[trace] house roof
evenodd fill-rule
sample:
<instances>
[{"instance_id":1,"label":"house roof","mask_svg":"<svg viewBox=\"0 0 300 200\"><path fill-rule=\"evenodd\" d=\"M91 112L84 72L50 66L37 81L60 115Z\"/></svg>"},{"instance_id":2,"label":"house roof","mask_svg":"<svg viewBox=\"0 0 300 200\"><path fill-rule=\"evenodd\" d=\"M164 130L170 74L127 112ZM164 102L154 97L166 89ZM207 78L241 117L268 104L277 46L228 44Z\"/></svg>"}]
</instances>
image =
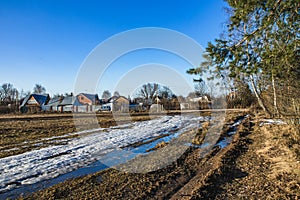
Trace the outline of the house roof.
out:
<instances>
[{"instance_id":1,"label":"house roof","mask_svg":"<svg viewBox=\"0 0 300 200\"><path fill-rule=\"evenodd\" d=\"M111 103L112 103L121 98L123 98L129 101L126 97L122 96L113 96L107 101Z\"/></svg>"},{"instance_id":2,"label":"house roof","mask_svg":"<svg viewBox=\"0 0 300 200\"><path fill-rule=\"evenodd\" d=\"M27 95L23 101L21 105L21 107L25 106L29 99L33 96L36 101L37 101L40 106L45 105L49 100L50 99L49 94L29 94L31 95Z\"/></svg>"},{"instance_id":3,"label":"house roof","mask_svg":"<svg viewBox=\"0 0 300 200\"><path fill-rule=\"evenodd\" d=\"M75 97L73 96L68 96L64 97L64 98L60 104L59 102L59 106L72 105L74 103L75 99Z\"/></svg>"},{"instance_id":4,"label":"house roof","mask_svg":"<svg viewBox=\"0 0 300 200\"><path fill-rule=\"evenodd\" d=\"M91 94L85 93L81 93L78 95L83 95L92 101L99 100L98 95L99 94Z\"/></svg>"},{"instance_id":5,"label":"house roof","mask_svg":"<svg viewBox=\"0 0 300 200\"><path fill-rule=\"evenodd\" d=\"M93 102L98 103L99 99L98 94L91 94L85 93L81 93L77 95L74 101L73 105L78 106L84 105L78 100L78 96L82 95L84 96Z\"/></svg>"},{"instance_id":6,"label":"house roof","mask_svg":"<svg viewBox=\"0 0 300 200\"><path fill-rule=\"evenodd\" d=\"M49 102L48 101L47 106L57 106L62 102L63 98L64 97L59 96L57 97L51 98Z\"/></svg>"}]
</instances>

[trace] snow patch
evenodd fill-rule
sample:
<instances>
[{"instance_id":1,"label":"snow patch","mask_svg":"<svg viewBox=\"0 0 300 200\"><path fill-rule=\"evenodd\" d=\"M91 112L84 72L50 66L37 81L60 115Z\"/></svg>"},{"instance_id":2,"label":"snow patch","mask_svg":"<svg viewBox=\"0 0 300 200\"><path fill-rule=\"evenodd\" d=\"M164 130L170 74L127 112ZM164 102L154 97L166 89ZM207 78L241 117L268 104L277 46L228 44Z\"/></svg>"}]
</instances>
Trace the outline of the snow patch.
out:
<instances>
[{"instance_id":1,"label":"snow patch","mask_svg":"<svg viewBox=\"0 0 300 200\"><path fill-rule=\"evenodd\" d=\"M179 133L190 130L199 126L199 121L204 121L209 119L202 117L184 116L179 115L175 116L166 116L156 119L148 121L130 123L130 125L124 125L108 128L101 128L67 134L63 136L57 136L39 140L39 142L48 140L59 139L65 140L65 136L68 135L78 134L79 137L68 140L66 145L58 145L45 147L37 150L33 150L25 153L0 159L0 193L27 184L33 184L45 180L50 179L88 165L98 160L107 153L117 148L119 148L176 130Z\"/></svg>"},{"instance_id":2,"label":"snow patch","mask_svg":"<svg viewBox=\"0 0 300 200\"><path fill-rule=\"evenodd\" d=\"M260 126L267 125L282 125L287 124L287 123L280 119L262 119L260 123Z\"/></svg>"}]
</instances>

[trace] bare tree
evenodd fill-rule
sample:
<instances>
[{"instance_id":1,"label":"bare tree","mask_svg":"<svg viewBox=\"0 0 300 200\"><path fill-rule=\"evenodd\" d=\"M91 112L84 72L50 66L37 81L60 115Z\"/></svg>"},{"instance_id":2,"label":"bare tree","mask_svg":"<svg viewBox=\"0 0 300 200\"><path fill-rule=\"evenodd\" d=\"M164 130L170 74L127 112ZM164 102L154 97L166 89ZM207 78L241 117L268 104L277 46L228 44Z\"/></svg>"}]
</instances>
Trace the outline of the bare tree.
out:
<instances>
[{"instance_id":1,"label":"bare tree","mask_svg":"<svg viewBox=\"0 0 300 200\"><path fill-rule=\"evenodd\" d=\"M6 83L2 84L2 85L0 89L0 99L1 103L2 103L6 104L11 103L15 101L19 98L19 93L17 89L13 87L13 85L9 83Z\"/></svg>"},{"instance_id":2,"label":"bare tree","mask_svg":"<svg viewBox=\"0 0 300 200\"><path fill-rule=\"evenodd\" d=\"M46 92L45 86L44 88L41 84L37 84L34 86L33 93L40 94L45 94Z\"/></svg>"},{"instance_id":3,"label":"bare tree","mask_svg":"<svg viewBox=\"0 0 300 200\"><path fill-rule=\"evenodd\" d=\"M203 96L207 94L207 87L203 79L201 78L199 79L195 79L193 80L194 84L194 88L196 96Z\"/></svg>"},{"instance_id":4,"label":"bare tree","mask_svg":"<svg viewBox=\"0 0 300 200\"><path fill-rule=\"evenodd\" d=\"M120 97L121 96L119 92L117 91L115 91L113 95L113 96Z\"/></svg>"},{"instance_id":5,"label":"bare tree","mask_svg":"<svg viewBox=\"0 0 300 200\"><path fill-rule=\"evenodd\" d=\"M30 94L30 91L25 91L22 89L19 96L20 99L24 98Z\"/></svg>"},{"instance_id":6,"label":"bare tree","mask_svg":"<svg viewBox=\"0 0 300 200\"><path fill-rule=\"evenodd\" d=\"M175 96L169 87L165 86L162 86L162 87L159 85L158 84L159 89L159 93L158 95L163 98L173 98L171 97Z\"/></svg>"},{"instance_id":7,"label":"bare tree","mask_svg":"<svg viewBox=\"0 0 300 200\"><path fill-rule=\"evenodd\" d=\"M2 85L0 89L0 99L1 103L7 104L17 100L19 95L19 93L17 89L13 87L13 85L9 83L6 83L2 84Z\"/></svg>"},{"instance_id":8,"label":"bare tree","mask_svg":"<svg viewBox=\"0 0 300 200\"><path fill-rule=\"evenodd\" d=\"M156 83L148 83L143 85L142 85L140 90L137 92L137 96L144 98L146 100L153 100L159 93L158 94L159 90L159 85Z\"/></svg>"},{"instance_id":9,"label":"bare tree","mask_svg":"<svg viewBox=\"0 0 300 200\"><path fill-rule=\"evenodd\" d=\"M103 91L102 95L102 99L109 99L111 96L111 92L110 94L109 90L104 90L106 91Z\"/></svg>"}]
</instances>

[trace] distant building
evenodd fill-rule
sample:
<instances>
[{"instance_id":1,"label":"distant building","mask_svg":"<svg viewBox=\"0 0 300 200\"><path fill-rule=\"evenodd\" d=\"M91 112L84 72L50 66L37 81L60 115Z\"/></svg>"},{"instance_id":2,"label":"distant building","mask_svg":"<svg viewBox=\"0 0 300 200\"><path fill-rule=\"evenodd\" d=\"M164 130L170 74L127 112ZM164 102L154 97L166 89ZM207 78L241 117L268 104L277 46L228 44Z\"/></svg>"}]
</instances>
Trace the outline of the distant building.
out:
<instances>
[{"instance_id":1,"label":"distant building","mask_svg":"<svg viewBox=\"0 0 300 200\"><path fill-rule=\"evenodd\" d=\"M95 94L81 93L77 95L75 100L74 105L98 105L99 103L99 98L97 94Z\"/></svg>"},{"instance_id":2,"label":"distant building","mask_svg":"<svg viewBox=\"0 0 300 200\"><path fill-rule=\"evenodd\" d=\"M62 101L58 104L58 111L63 112L69 112L73 111L73 104L75 100L75 97L73 96L65 96Z\"/></svg>"},{"instance_id":3,"label":"distant building","mask_svg":"<svg viewBox=\"0 0 300 200\"><path fill-rule=\"evenodd\" d=\"M191 97L193 98L189 97L188 100L188 105L189 103L188 107L187 105L183 103L180 105L181 109L189 109L193 110L210 109L211 107L211 100L207 97L209 96L203 95L205 96L197 97Z\"/></svg>"},{"instance_id":4,"label":"distant building","mask_svg":"<svg viewBox=\"0 0 300 200\"><path fill-rule=\"evenodd\" d=\"M74 101L73 104L73 111L76 112L93 112L97 110L99 106L100 109L99 102L99 98L97 94L95 94L81 93L76 96Z\"/></svg>"},{"instance_id":5,"label":"distant building","mask_svg":"<svg viewBox=\"0 0 300 200\"><path fill-rule=\"evenodd\" d=\"M112 111L117 112L129 112L129 101L126 97L122 96L119 96L119 97L115 99L112 103L113 104Z\"/></svg>"},{"instance_id":6,"label":"distant building","mask_svg":"<svg viewBox=\"0 0 300 200\"><path fill-rule=\"evenodd\" d=\"M59 111L58 106L63 100L65 98L62 96L56 96L58 97L51 98L48 103L44 106L42 106L42 110L47 111L51 111L49 112L55 111Z\"/></svg>"},{"instance_id":7,"label":"distant building","mask_svg":"<svg viewBox=\"0 0 300 200\"><path fill-rule=\"evenodd\" d=\"M101 105L100 111L105 111L122 112L129 112L129 101L126 97L122 96L113 96Z\"/></svg>"},{"instance_id":8,"label":"distant building","mask_svg":"<svg viewBox=\"0 0 300 200\"><path fill-rule=\"evenodd\" d=\"M22 102L20 106L20 110L22 113L33 112L38 112L42 110L42 106L43 107L50 101L50 97L49 94L31 94L27 96L26 96Z\"/></svg>"}]
</instances>

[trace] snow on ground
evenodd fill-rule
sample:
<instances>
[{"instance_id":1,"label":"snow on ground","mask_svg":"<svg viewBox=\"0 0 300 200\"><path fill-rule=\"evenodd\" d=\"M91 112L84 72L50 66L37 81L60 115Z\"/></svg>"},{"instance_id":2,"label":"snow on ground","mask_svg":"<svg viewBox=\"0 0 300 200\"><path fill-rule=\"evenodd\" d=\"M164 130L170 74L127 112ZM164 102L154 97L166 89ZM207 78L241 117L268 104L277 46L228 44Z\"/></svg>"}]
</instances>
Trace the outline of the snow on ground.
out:
<instances>
[{"instance_id":1,"label":"snow on ground","mask_svg":"<svg viewBox=\"0 0 300 200\"><path fill-rule=\"evenodd\" d=\"M260 125L260 126L265 125L281 125L288 124L280 119L262 119Z\"/></svg>"},{"instance_id":2,"label":"snow on ground","mask_svg":"<svg viewBox=\"0 0 300 200\"><path fill-rule=\"evenodd\" d=\"M184 116L176 115L178 116L166 116L156 119L148 121L130 123L130 125L125 125L108 128L101 128L74 133L80 135L80 137L69 140L66 145L61 145L51 146L17 155L0 159L0 193L10 189L12 189L24 184L33 184L45 180L50 179L88 165L97 160L104 154L113 150L113 149L123 147L149 138L154 137L174 131L184 132L199 126L199 121L208 120L202 117ZM56 139L63 138L63 135L55 138ZM54 139L53 137L47 139Z\"/></svg>"}]
</instances>

